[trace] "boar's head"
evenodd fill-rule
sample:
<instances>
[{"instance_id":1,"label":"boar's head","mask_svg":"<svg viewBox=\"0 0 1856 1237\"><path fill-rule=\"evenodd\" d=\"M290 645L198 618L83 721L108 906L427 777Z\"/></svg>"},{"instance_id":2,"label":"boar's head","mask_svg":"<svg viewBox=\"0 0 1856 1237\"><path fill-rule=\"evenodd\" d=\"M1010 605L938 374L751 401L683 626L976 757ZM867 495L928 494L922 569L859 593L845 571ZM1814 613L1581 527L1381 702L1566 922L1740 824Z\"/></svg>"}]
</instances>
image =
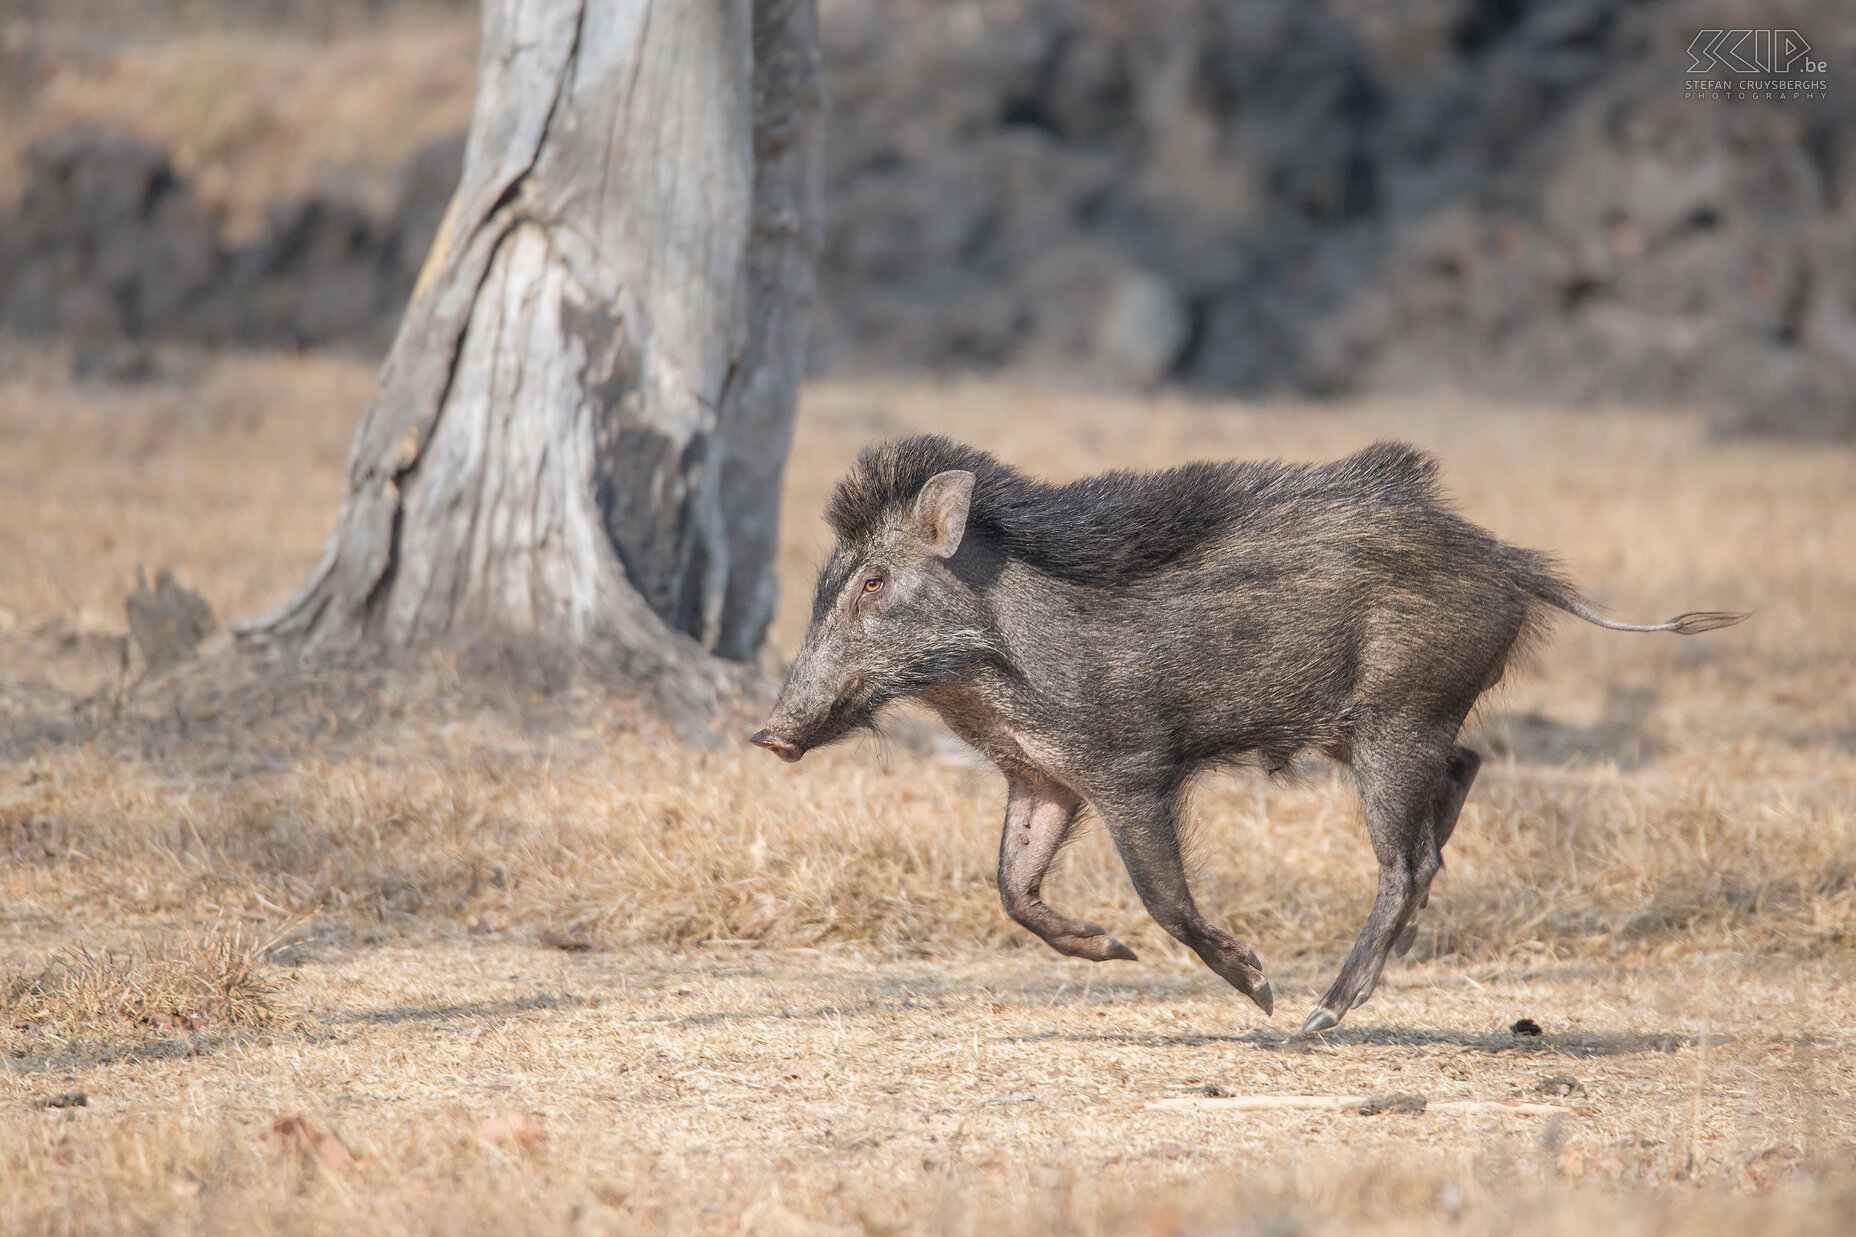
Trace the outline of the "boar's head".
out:
<instances>
[{"instance_id":1,"label":"boar's head","mask_svg":"<svg viewBox=\"0 0 1856 1237\"><path fill-rule=\"evenodd\" d=\"M749 738L789 762L860 727L868 727L881 707L914 691L955 677L990 650L984 603L949 564L963 543L975 480L973 472L957 469L936 473L923 484L911 503L899 504L873 526L840 537L818 580L810 627L767 725Z\"/></svg>"}]
</instances>

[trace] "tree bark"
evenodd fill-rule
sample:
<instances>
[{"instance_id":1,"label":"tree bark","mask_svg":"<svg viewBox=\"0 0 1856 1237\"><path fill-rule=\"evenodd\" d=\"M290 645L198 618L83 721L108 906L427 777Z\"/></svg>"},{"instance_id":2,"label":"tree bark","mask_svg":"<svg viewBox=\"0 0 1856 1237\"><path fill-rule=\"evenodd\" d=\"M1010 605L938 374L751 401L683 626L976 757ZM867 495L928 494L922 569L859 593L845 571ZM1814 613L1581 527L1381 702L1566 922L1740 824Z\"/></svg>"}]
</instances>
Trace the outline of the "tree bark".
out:
<instances>
[{"instance_id":1,"label":"tree bark","mask_svg":"<svg viewBox=\"0 0 1856 1237\"><path fill-rule=\"evenodd\" d=\"M658 685L662 703L687 717L709 713L732 677L721 659L752 660L772 612L778 495L800 378L819 227L823 97L813 0L486 0L478 91L462 176L353 446L341 510L320 562L295 598L239 629L245 643L305 658L367 646L395 649L496 638L561 645Z\"/></svg>"}]
</instances>

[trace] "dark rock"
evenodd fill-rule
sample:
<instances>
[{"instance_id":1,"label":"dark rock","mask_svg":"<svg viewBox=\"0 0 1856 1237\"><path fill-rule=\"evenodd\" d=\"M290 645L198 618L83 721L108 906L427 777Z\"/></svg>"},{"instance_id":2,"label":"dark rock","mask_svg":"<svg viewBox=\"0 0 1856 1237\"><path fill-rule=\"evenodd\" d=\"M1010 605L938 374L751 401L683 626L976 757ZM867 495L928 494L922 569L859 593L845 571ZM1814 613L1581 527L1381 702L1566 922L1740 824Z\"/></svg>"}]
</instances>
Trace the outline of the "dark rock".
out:
<instances>
[{"instance_id":1,"label":"dark rock","mask_svg":"<svg viewBox=\"0 0 1856 1237\"><path fill-rule=\"evenodd\" d=\"M25 158L26 186L17 213L0 216L0 328L27 335L61 335L79 345L73 366L80 376L138 382L157 375L154 354L125 340L299 348L338 345L378 351L386 347L459 171L461 138L438 142L408 162L398 211L384 222L340 198L318 196L274 206L265 235L246 247L227 247L217 218L174 171L165 153L133 139L79 128L40 143Z\"/></svg>"},{"instance_id":2,"label":"dark rock","mask_svg":"<svg viewBox=\"0 0 1856 1237\"><path fill-rule=\"evenodd\" d=\"M825 229L811 347L814 369L1023 370L1096 386L1142 388L1163 381L1240 394L1455 390L1533 402L1679 404L1710 409L1721 432L1856 437L1856 64L1833 41L1846 24L1841 0L1799 0L1785 15L1829 64L1825 97L1726 101L1690 97L1686 47L1710 19L1703 5L1602 0L1415 0L1391 7L1354 0L1014 0L1010 3L839 0L820 15L830 108ZM396 210L379 219L329 194L279 206L266 237L237 251L162 152L126 138L76 131L30 152L19 209L0 216L0 328L97 344L124 339L299 347L386 347L459 174L464 138L441 141L408 161Z\"/></svg>"},{"instance_id":3,"label":"dark rock","mask_svg":"<svg viewBox=\"0 0 1856 1237\"><path fill-rule=\"evenodd\" d=\"M60 333L85 344L142 334L215 286L225 273L216 241L217 224L175 176L165 152L131 138L75 129L34 146L24 158L25 188L16 217L0 222L0 326L26 334Z\"/></svg>"},{"instance_id":4,"label":"dark rock","mask_svg":"<svg viewBox=\"0 0 1856 1237\"><path fill-rule=\"evenodd\" d=\"M1693 5L1634 6L1615 0L1434 0L1395 7L1252 0L942 6L847 0L827 13L822 30L832 99L827 233L813 363L838 367L1027 368L1131 387L1165 377L1222 391L1326 394L1449 387L1541 402L1627 401L1712 407L1724 431L1847 436L1856 432L1856 220L1849 183L1856 123L1846 98L1712 102L1687 97L1686 45L1705 22ZM1145 317L1165 325L1124 364L1096 325L1105 270L1121 270L1168 292ZM1852 70L1831 43L1841 9L1818 0L1787 14L1840 78Z\"/></svg>"}]
</instances>

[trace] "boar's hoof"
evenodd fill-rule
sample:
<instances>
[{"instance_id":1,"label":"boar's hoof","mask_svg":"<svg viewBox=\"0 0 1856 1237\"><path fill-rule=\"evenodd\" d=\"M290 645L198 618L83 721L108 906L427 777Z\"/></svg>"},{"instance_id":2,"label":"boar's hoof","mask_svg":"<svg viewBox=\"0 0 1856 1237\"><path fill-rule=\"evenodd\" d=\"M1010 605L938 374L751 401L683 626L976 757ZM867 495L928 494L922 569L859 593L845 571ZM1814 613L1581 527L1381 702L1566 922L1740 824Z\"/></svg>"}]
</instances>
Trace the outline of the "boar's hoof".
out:
<instances>
[{"instance_id":1,"label":"boar's hoof","mask_svg":"<svg viewBox=\"0 0 1856 1237\"><path fill-rule=\"evenodd\" d=\"M1240 957L1235 967L1228 966L1229 959L1220 959L1228 965L1215 968L1221 976L1255 1002L1266 1015L1273 1013L1273 991L1263 972L1261 962L1253 950L1239 945Z\"/></svg>"},{"instance_id":2,"label":"boar's hoof","mask_svg":"<svg viewBox=\"0 0 1856 1237\"><path fill-rule=\"evenodd\" d=\"M1302 1034L1309 1034L1323 1032L1337 1025L1340 1020L1339 1016L1326 1008L1317 1008L1309 1016L1301 1028Z\"/></svg>"},{"instance_id":3,"label":"boar's hoof","mask_svg":"<svg viewBox=\"0 0 1856 1237\"><path fill-rule=\"evenodd\" d=\"M1105 930L1099 928L1084 935L1069 937L1065 942L1051 941L1062 952L1097 962L1113 960L1137 961L1138 957L1129 947L1107 934Z\"/></svg>"},{"instance_id":4,"label":"boar's hoof","mask_svg":"<svg viewBox=\"0 0 1856 1237\"><path fill-rule=\"evenodd\" d=\"M798 761L804 753L803 749L783 737L772 734L768 729L762 729L749 736L749 742L765 748L789 763Z\"/></svg>"}]
</instances>

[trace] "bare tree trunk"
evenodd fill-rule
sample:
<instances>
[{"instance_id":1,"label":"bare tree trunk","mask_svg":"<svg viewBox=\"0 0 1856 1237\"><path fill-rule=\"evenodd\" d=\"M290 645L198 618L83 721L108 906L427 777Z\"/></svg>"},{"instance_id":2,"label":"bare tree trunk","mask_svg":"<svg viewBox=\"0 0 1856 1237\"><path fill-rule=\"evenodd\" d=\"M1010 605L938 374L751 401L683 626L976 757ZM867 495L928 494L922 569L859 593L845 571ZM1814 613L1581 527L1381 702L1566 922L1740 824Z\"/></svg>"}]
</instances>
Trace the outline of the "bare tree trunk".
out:
<instances>
[{"instance_id":1,"label":"bare tree trunk","mask_svg":"<svg viewBox=\"0 0 1856 1237\"><path fill-rule=\"evenodd\" d=\"M778 596L772 569L778 543L778 502L805 356L805 337L815 290L815 260L821 242L824 163L824 95L814 0L755 0L753 89L755 174L752 223L748 249L749 344L723 409L730 428L723 478L724 512L732 539L726 590L714 647L721 656L747 662L759 651Z\"/></svg>"},{"instance_id":2,"label":"bare tree trunk","mask_svg":"<svg viewBox=\"0 0 1856 1237\"><path fill-rule=\"evenodd\" d=\"M751 660L771 615L778 492L799 382L818 230L823 101L813 0L486 0L479 87L462 177L383 371L378 397L355 437L339 520L309 581L285 606L240 627L246 643L304 657L367 646L395 648L506 638L564 646L659 685L661 702L688 718L709 712L731 677L720 658Z\"/></svg>"}]
</instances>

